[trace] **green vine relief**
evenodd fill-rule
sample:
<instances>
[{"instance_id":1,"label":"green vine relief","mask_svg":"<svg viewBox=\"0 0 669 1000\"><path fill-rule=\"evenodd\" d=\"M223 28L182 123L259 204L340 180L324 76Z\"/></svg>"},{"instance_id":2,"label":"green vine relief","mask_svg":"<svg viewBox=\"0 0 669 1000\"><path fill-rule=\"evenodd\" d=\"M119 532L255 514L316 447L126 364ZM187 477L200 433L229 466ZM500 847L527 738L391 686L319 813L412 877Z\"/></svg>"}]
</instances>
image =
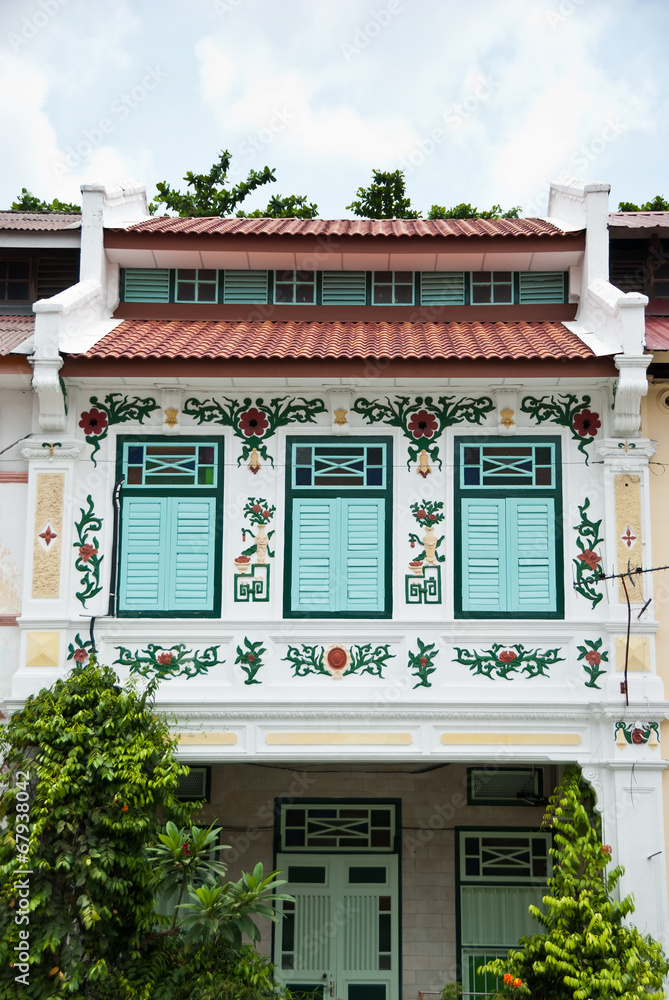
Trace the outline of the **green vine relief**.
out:
<instances>
[{"instance_id":1,"label":"green vine relief","mask_svg":"<svg viewBox=\"0 0 669 1000\"><path fill-rule=\"evenodd\" d=\"M593 549L604 541L599 535L602 518L596 522L590 520L586 513L590 505L590 501L588 497L578 508L581 518L580 523L573 528L578 534L576 544L580 551L578 556L574 558L575 576L574 589L582 596L591 601L593 610L603 597L603 593L595 589L595 585L601 578L601 570L599 566L601 558Z\"/></svg>"},{"instance_id":2,"label":"green vine relief","mask_svg":"<svg viewBox=\"0 0 669 1000\"><path fill-rule=\"evenodd\" d=\"M413 398L401 396L392 401L388 397L383 401L359 398L354 401L352 411L361 414L369 424L381 422L401 428L405 437L409 440L407 467L419 460L419 452L424 451L441 470L442 464L436 439L440 436L445 428L465 421L480 424L485 415L494 409L494 401L488 397L473 398L469 397L462 398L443 396L437 398L436 403L432 396L417 396ZM418 471L425 478L430 471L429 465L425 464Z\"/></svg>"},{"instance_id":3,"label":"green vine relief","mask_svg":"<svg viewBox=\"0 0 669 1000\"><path fill-rule=\"evenodd\" d=\"M263 656L266 652L266 648L262 646L262 641L251 642L246 636L244 639L244 648L237 646L235 664L241 667L242 671L246 674L245 685L258 684L262 682L256 678L258 672L263 666Z\"/></svg>"},{"instance_id":4,"label":"green vine relief","mask_svg":"<svg viewBox=\"0 0 669 1000\"><path fill-rule=\"evenodd\" d=\"M369 644L353 645L348 649L344 647L334 647L340 655L335 657L330 649L326 658L324 647L305 645L298 647L288 646L287 654L283 659L292 665L294 677L302 677L311 674L318 674L328 676L343 676L366 673L383 678L383 669L387 664L387 660L395 656L389 652L389 644L373 647Z\"/></svg>"},{"instance_id":5,"label":"green vine relief","mask_svg":"<svg viewBox=\"0 0 669 1000\"><path fill-rule=\"evenodd\" d=\"M584 448L593 441L601 425L599 414L588 409L592 399L585 394L580 401L576 395L566 393L538 398L527 396L523 398L520 409L531 416L539 423L549 421L569 428L573 439L578 442L578 450L584 455L586 466L588 463L588 453Z\"/></svg>"},{"instance_id":6,"label":"green vine relief","mask_svg":"<svg viewBox=\"0 0 669 1000\"><path fill-rule=\"evenodd\" d=\"M181 676L188 678L207 673L210 667L226 662L218 659L219 645L209 647L202 651L190 651L183 642L166 648L150 642L145 649L133 652L129 649L121 646L115 647L119 652L119 657L113 662L130 668L130 672L151 678L155 677L161 680L165 680Z\"/></svg>"},{"instance_id":7,"label":"green vine relief","mask_svg":"<svg viewBox=\"0 0 669 1000\"><path fill-rule=\"evenodd\" d=\"M599 669L601 662L608 662L608 653L606 650L602 651L603 637L596 640L585 640L583 645L578 647L578 662L583 661L582 665L588 677L584 685L588 688L601 689L597 682L599 677L605 675L606 670Z\"/></svg>"},{"instance_id":8,"label":"green vine relief","mask_svg":"<svg viewBox=\"0 0 669 1000\"><path fill-rule=\"evenodd\" d=\"M436 643L427 644L423 643L421 639L417 637L418 652L409 651L408 668L417 682L414 686L414 690L419 687L431 687L430 675L435 672L436 668L434 662L438 651L436 647Z\"/></svg>"},{"instance_id":9,"label":"green vine relief","mask_svg":"<svg viewBox=\"0 0 669 1000\"><path fill-rule=\"evenodd\" d=\"M99 555L99 540L95 533L102 530L102 519L94 514L93 500L90 493L87 498L88 509L80 508L81 519L74 522L78 540L72 546L79 551L75 561L75 570L81 574L81 590L75 593L77 598L86 608L86 602L97 595L103 589L99 582L100 568L103 557Z\"/></svg>"},{"instance_id":10,"label":"green vine relief","mask_svg":"<svg viewBox=\"0 0 669 1000\"><path fill-rule=\"evenodd\" d=\"M515 673L523 673L529 678L549 675L548 668L555 663L563 661L564 657L558 656L559 648L544 650L536 649L528 650L520 643L509 645L494 643L490 649L480 651L456 648L457 656L454 661L469 667L475 675L482 675L493 679L497 677L510 680Z\"/></svg>"},{"instance_id":11,"label":"green vine relief","mask_svg":"<svg viewBox=\"0 0 669 1000\"><path fill-rule=\"evenodd\" d=\"M91 456L94 466L97 466L96 456L100 446L100 442L106 438L109 426L130 421L137 421L141 424L149 414L159 408L159 404L151 397L144 398L123 396L119 393L109 393L102 402L95 396L90 398L91 409L80 414L79 427L83 429L87 443L91 444L93 448Z\"/></svg>"}]
</instances>

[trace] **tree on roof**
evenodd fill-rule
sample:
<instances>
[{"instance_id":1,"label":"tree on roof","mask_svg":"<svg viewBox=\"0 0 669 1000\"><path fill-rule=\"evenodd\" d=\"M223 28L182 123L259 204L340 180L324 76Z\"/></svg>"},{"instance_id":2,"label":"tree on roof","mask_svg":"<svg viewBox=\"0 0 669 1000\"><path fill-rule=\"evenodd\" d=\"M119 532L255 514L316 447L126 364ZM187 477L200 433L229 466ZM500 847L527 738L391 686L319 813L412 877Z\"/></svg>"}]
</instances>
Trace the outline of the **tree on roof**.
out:
<instances>
[{"instance_id":1,"label":"tree on roof","mask_svg":"<svg viewBox=\"0 0 669 1000\"><path fill-rule=\"evenodd\" d=\"M81 214L81 206L71 203L63 202L55 197L50 204L40 199L32 194L27 188L23 187L19 198L11 204L11 209L26 212L36 212L45 211Z\"/></svg>"},{"instance_id":2,"label":"tree on roof","mask_svg":"<svg viewBox=\"0 0 669 1000\"><path fill-rule=\"evenodd\" d=\"M631 202L619 202L618 211L628 212L649 211L669 211L669 201L658 194L655 198L639 206Z\"/></svg>"},{"instance_id":3,"label":"tree on roof","mask_svg":"<svg viewBox=\"0 0 669 1000\"><path fill-rule=\"evenodd\" d=\"M292 195L285 197L279 196L271 197L266 208L247 213L241 210L236 213L237 218L291 218L310 219L318 216L318 206L314 203L308 203L306 197Z\"/></svg>"},{"instance_id":4,"label":"tree on roof","mask_svg":"<svg viewBox=\"0 0 669 1000\"><path fill-rule=\"evenodd\" d=\"M225 187L230 166L231 154L225 149L206 175L188 171L184 178L190 191L182 192L173 190L166 181L157 183L158 194L149 208L153 213L161 203L181 217L231 216L240 204L257 188L276 181L274 170L266 166L260 171L250 170L246 179L233 186ZM318 212L316 204L306 204L306 196L291 195L284 199L280 196L270 199L267 209L251 213L250 217L287 217L294 214L301 218L313 218ZM244 213L240 211L237 215L244 218Z\"/></svg>"},{"instance_id":5,"label":"tree on roof","mask_svg":"<svg viewBox=\"0 0 669 1000\"><path fill-rule=\"evenodd\" d=\"M479 210L468 203L461 203L451 208L447 208L437 205L432 205L427 217L431 220L460 219L518 219L521 206L513 206L505 212L500 205L493 205L490 210Z\"/></svg>"},{"instance_id":6,"label":"tree on roof","mask_svg":"<svg viewBox=\"0 0 669 1000\"><path fill-rule=\"evenodd\" d=\"M359 217L373 219L417 219L421 217L421 213L411 208L410 199L406 197L404 172L400 169L390 172L373 169L373 180L369 187L365 188L361 187L356 191L357 200L345 207Z\"/></svg>"}]
</instances>

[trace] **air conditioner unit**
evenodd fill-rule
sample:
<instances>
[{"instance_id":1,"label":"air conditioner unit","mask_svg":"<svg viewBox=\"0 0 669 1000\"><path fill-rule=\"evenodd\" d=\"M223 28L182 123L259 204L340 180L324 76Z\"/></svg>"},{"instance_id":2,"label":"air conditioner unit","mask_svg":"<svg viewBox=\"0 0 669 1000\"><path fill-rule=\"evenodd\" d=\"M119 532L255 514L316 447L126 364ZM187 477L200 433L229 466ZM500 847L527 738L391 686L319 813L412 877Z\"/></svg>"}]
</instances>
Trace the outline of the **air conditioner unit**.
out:
<instances>
[{"instance_id":1,"label":"air conditioner unit","mask_svg":"<svg viewBox=\"0 0 669 1000\"><path fill-rule=\"evenodd\" d=\"M488 768L468 768L468 803L472 805L529 805L536 806L544 804L543 793L543 768L497 768L492 766Z\"/></svg>"},{"instance_id":2,"label":"air conditioner unit","mask_svg":"<svg viewBox=\"0 0 669 1000\"><path fill-rule=\"evenodd\" d=\"M211 767L205 766L191 766L189 770L188 774L179 778L177 784L176 797L182 800L187 801L205 800L210 802Z\"/></svg>"}]
</instances>

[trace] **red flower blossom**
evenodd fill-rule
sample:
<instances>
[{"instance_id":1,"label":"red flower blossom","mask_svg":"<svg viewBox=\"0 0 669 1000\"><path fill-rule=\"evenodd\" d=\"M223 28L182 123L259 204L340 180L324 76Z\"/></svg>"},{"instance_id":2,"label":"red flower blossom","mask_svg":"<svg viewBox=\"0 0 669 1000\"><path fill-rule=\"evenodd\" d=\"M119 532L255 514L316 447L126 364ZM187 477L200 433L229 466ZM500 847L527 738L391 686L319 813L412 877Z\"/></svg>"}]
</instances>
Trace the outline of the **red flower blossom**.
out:
<instances>
[{"instance_id":1,"label":"red flower blossom","mask_svg":"<svg viewBox=\"0 0 669 1000\"><path fill-rule=\"evenodd\" d=\"M260 504L256 504L252 506L252 511L255 513L260 513L262 509Z\"/></svg>"},{"instance_id":2,"label":"red flower blossom","mask_svg":"<svg viewBox=\"0 0 669 1000\"><path fill-rule=\"evenodd\" d=\"M271 517L271 513L270 510L263 510L262 512L262 516L265 518L267 518Z\"/></svg>"},{"instance_id":3,"label":"red flower blossom","mask_svg":"<svg viewBox=\"0 0 669 1000\"><path fill-rule=\"evenodd\" d=\"M253 663L255 659L255 655L253 653L249 652L247 655L247 661L251 664Z\"/></svg>"},{"instance_id":4,"label":"red flower blossom","mask_svg":"<svg viewBox=\"0 0 669 1000\"><path fill-rule=\"evenodd\" d=\"M433 522L437 520L437 515L433 513L432 513L428 515L428 520Z\"/></svg>"},{"instance_id":5,"label":"red flower blossom","mask_svg":"<svg viewBox=\"0 0 669 1000\"><path fill-rule=\"evenodd\" d=\"M418 439L422 437L429 438L433 437L438 430L439 424L435 416L426 410L421 410L411 416L408 423L408 429L412 434L414 438Z\"/></svg>"},{"instance_id":6,"label":"red flower blossom","mask_svg":"<svg viewBox=\"0 0 669 1000\"><path fill-rule=\"evenodd\" d=\"M73 659L78 663L82 663L88 660L89 654L86 649L80 648L75 651L73 655Z\"/></svg>"},{"instance_id":7,"label":"red flower blossom","mask_svg":"<svg viewBox=\"0 0 669 1000\"><path fill-rule=\"evenodd\" d=\"M265 414L256 408L252 408L239 415L238 427L243 432L246 437L262 437L270 424Z\"/></svg>"},{"instance_id":8,"label":"red flower blossom","mask_svg":"<svg viewBox=\"0 0 669 1000\"><path fill-rule=\"evenodd\" d=\"M573 427L580 437L592 436L596 436L598 430L601 426L598 413L585 409L579 413L575 414L573 420Z\"/></svg>"},{"instance_id":9,"label":"red flower blossom","mask_svg":"<svg viewBox=\"0 0 669 1000\"><path fill-rule=\"evenodd\" d=\"M421 656L419 662L421 667L425 667L427 664L427 659L425 656Z\"/></svg>"},{"instance_id":10,"label":"red flower blossom","mask_svg":"<svg viewBox=\"0 0 669 1000\"><path fill-rule=\"evenodd\" d=\"M424 519L427 515L427 511L421 508L416 513L416 517L419 519Z\"/></svg>"},{"instance_id":11,"label":"red flower blossom","mask_svg":"<svg viewBox=\"0 0 669 1000\"><path fill-rule=\"evenodd\" d=\"M168 665L172 663L173 658L174 654L172 652L164 651L157 654L157 662L162 665Z\"/></svg>"},{"instance_id":12,"label":"red flower blossom","mask_svg":"<svg viewBox=\"0 0 669 1000\"><path fill-rule=\"evenodd\" d=\"M93 436L102 434L108 426L108 420L106 412L93 408L90 411L81 413L81 418L78 425L83 429L86 436Z\"/></svg>"},{"instance_id":13,"label":"red flower blossom","mask_svg":"<svg viewBox=\"0 0 669 1000\"><path fill-rule=\"evenodd\" d=\"M601 654L597 651L590 651L585 655L585 659L590 665L595 666L599 665L601 661Z\"/></svg>"},{"instance_id":14,"label":"red flower blossom","mask_svg":"<svg viewBox=\"0 0 669 1000\"><path fill-rule=\"evenodd\" d=\"M601 850L603 854L606 854L610 856L612 853L612 848L610 845L606 844L607 845L602 845Z\"/></svg>"},{"instance_id":15,"label":"red flower blossom","mask_svg":"<svg viewBox=\"0 0 669 1000\"><path fill-rule=\"evenodd\" d=\"M187 843L185 841L182 845L182 849L185 856L189 856L190 854L190 850Z\"/></svg>"},{"instance_id":16,"label":"red flower blossom","mask_svg":"<svg viewBox=\"0 0 669 1000\"><path fill-rule=\"evenodd\" d=\"M506 650L502 650L498 655L498 661L505 663L510 663L518 657L518 653L513 650L508 649Z\"/></svg>"},{"instance_id":17,"label":"red flower blossom","mask_svg":"<svg viewBox=\"0 0 669 1000\"><path fill-rule=\"evenodd\" d=\"M522 984L522 980L519 978L517 978L513 980L513 986L516 987L520 987Z\"/></svg>"},{"instance_id":18,"label":"red flower blossom","mask_svg":"<svg viewBox=\"0 0 669 1000\"><path fill-rule=\"evenodd\" d=\"M592 550L586 550L577 556L578 560L586 563L590 569L594 570L597 569L597 565L601 562L601 558Z\"/></svg>"},{"instance_id":19,"label":"red flower blossom","mask_svg":"<svg viewBox=\"0 0 669 1000\"><path fill-rule=\"evenodd\" d=\"M92 556L98 554L98 549L89 544L85 544L79 548L79 553L81 560L86 564Z\"/></svg>"},{"instance_id":20,"label":"red flower blossom","mask_svg":"<svg viewBox=\"0 0 669 1000\"><path fill-rule=\"evenodd\" d=\"M127 804L123 806L123 812L127 812L129 807L128 806Z\"/></svg>"},{"instance_id":21,"label":"red flower blossom","mask_svg":"<svg viewBox=\"0 0 669 1000\"><path fill-rule=\"evenodd\" d=\"M506 984L511 984L513 981L513 977L510 973L506 973L503 978L503 982Z\"/></svg>"}]
</instances>

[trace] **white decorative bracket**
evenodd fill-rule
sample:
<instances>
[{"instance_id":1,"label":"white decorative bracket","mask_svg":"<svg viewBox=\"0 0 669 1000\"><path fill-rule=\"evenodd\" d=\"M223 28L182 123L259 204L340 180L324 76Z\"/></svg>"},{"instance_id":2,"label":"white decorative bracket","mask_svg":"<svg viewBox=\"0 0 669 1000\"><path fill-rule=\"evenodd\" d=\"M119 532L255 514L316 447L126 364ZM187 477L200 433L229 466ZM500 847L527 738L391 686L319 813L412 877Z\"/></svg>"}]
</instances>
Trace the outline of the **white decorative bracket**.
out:
<instances>
[{"instance_id":1,"label":"white decorative bracket","mask_svg":"<svg viewBox=\"0 0 669 1000\"><path fill-rule=\"evenodd\" d=\"M646 372L652 359L652 355L640 355L618 354L613 356L615 364L620 374L617 384L614 408L614 430L621 436L637 436L640 430L641 420L640 406L641 398L648 393L648 384Z\"/></svg>"},{"instance_id":2,"label":"white decorative bracket","mask_svg":"<svg viewBox=\"0 0 669 1000\"><path fill-rule=\"evenodd\" d=\"M39 402L39 423L41 431L65 431L66 424L65 398L58 373L63 363L62 357L41 357L37 353L28 359L33 368L32 385L33 391L37 393Z\"/></svg>"}]
</instances>

